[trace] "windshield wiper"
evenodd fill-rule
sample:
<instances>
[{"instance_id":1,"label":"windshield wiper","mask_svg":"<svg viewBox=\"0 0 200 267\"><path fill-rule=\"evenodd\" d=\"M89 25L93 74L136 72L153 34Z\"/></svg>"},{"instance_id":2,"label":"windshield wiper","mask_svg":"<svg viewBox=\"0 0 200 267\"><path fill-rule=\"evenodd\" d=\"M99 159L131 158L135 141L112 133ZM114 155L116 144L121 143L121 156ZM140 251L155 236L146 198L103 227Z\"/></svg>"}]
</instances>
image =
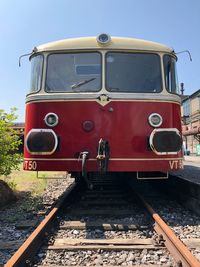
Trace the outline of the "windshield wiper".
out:
<instances>
[{"instance_id":1,"label":"windshield wiper","mask_svg":"<svg viewBox=\"0 0 200 267\"><path fill-rule=\"evenodd\" d=\"M72 85L71 86L72 89L78 88L79 87L92 81L96 79L97 78L92 78L90 79L81 81Z\"/></svg>"}]
</instances>

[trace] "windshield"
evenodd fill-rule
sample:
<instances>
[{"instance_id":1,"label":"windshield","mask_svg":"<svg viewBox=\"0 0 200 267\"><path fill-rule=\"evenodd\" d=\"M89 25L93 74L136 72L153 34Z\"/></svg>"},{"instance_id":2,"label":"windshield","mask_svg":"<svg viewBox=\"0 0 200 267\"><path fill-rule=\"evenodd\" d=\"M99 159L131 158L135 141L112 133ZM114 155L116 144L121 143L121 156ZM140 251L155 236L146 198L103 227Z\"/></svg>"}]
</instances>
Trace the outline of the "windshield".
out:
<instances>
[{"instance_id":1,"label":"windshield","mask_svg":"<svg viewBox=\"0 0 200 267\"><path fill-rule=\"evenodd\" d=\"M164 66L165 80L165 84L166 88L170 93L174 93L179 94L179 86L176 69L176 62L175 58L174 58L169 55L165 55L164 58Z\"/></svg>"},{"instance_id":2,"label":"windshield","mask_svg":"<svg viewBox=\"0 0 200 267\"><path fill-rule=\"evenodd\" d=\"M43 57L42 55L38 55L31 58L31 76L30 89L30 93L33 93L39 91L41 89L42 73Z\"/></svg>"},{"instance_id":3,"label":"windshield","mask_svg":"<svg viewBox=\"0 0 200 267\"><path fill-rule=\"evenodd\" d=\"M124 92L139 93L144 92L149 93L160 92L162 89L162 80L161 71L160 60L159 56L155 54L139 53L123 53L113 52L106 54L106 87L108 91L115 92Z\"/></svg>"},{"instance_id":4,"label":"windshield","mask_svg":"<svg viewBox=\"0 0 200 267\"><path fill-rule=\"evenodd\" d=\"M101 90L101 54L96 52L94 53L84 53L52 54L48 56L47 70L46 87L46 92L95 92Z\"/></svg>"}]
</instances>

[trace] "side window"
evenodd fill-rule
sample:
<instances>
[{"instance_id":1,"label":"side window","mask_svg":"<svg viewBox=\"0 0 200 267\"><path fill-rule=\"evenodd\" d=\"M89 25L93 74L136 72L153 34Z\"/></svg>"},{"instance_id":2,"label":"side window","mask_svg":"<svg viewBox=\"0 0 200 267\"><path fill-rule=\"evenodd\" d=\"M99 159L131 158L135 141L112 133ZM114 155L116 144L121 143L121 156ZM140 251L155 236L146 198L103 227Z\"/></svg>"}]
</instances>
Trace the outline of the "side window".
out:
<instances>
[{"instance_id":1,"label":"side window","mask_svg":"<svg viewBox=\"0 0 200 267\"><path fill-rule=\"evenodd\" d=\"M183 115L186 116L190 116L191 112L190 111L190 101L188 98L187 100L183 102Z\"/></svg>"},{"instance_id":2,"label":"side window","mask_svg":"<svg viewBox=\"0 0 200 267\"><path fill-rule=\"evenodd\" d=\"M176 68L176 62L174 58L168 55L165 55L164 58L164 67L165 81L165 85L168 92L172 93L179 94L179 88L177 75Z\"/></svg>"},{"instance_id":3,"label":"side window","mask_svg":"<svg viewBox=\"0 0 200 267\"><path fill-rule=\"evenodd\" d=\"M31 59L31 76L30 89L30 93L38 92L41 88L42 77L42 73L43 57L42 55L38 55L32 58Z\"/></svg>"}]
</instances>

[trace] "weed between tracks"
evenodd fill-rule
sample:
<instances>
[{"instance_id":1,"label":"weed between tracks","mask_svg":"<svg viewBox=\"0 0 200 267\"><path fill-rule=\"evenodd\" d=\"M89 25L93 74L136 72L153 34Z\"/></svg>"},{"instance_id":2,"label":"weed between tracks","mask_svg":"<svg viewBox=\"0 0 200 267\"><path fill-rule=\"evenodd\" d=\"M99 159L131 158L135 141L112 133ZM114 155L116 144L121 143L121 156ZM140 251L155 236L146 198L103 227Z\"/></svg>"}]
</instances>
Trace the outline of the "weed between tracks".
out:
<instances>
[{"instance_id":1,"label":"weed between tracks","mask_svg":"<svg viewBox=\"0 0 200 267\"><path fill-rule=\"evenodd\" d=\"M16 196L16 201L13 201L0 209L6 210L5 209L9 208L10 212L7 213L7 216L1 217L0 222L4 221L7 223L14 223L20 220L27 219L31 219L37 211L43 208L43 196L49 182L50 181L46 178L50 176L58 176L58 172L51 172L51 174L48 172L43 172L40 176L45 179L38 179L36 172L30 171L24 171L22 163L20 165L19 170L15 170L8 176L0 176L0 179L5 181L14 192ZM13 208L13 213L12 211Z\"/></svg>"}]
</instances>

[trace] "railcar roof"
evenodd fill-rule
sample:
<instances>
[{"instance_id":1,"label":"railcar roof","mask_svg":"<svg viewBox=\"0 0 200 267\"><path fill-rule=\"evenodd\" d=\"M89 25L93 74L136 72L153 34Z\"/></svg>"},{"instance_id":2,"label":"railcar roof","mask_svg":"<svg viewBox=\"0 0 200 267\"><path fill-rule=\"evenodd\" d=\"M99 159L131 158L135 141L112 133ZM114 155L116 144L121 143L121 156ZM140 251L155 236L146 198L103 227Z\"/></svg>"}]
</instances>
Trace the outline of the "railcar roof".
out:
<instances>
[{"instance_id":1,"label":"railcar roof","mask_svg":"<svg viewBox=\"0 0 200 267\"><path fill-rule=\"evenodd\" d=\"M38 46L36 51L38 52L47 51L59 51L75 49L75 50L84 49L103 49L107 50L114 49L140 50L145 51L150 51L167 52L172 53L173 49L165 45L159 43L138 39L129 38L117 37L111 37L111 41L108 44L104 45L99 44L96 37L82 37L80 38L66 39L58 41L48 43Z\"/></svg>"}]
</instances>

